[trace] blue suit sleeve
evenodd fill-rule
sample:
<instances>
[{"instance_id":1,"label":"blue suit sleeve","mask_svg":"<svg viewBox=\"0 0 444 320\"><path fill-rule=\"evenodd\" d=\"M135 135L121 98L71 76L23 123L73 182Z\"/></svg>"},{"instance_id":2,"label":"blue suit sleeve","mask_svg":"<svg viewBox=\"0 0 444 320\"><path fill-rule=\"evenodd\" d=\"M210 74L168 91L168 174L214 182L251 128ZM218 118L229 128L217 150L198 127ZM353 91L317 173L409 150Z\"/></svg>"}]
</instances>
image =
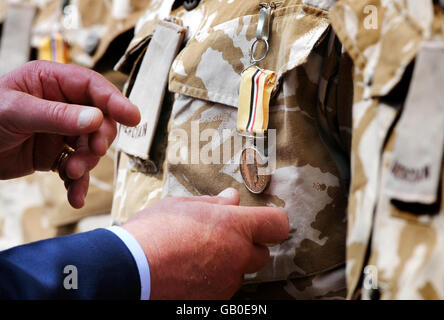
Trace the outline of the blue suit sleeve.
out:
<instances>
[{"instance_id":1,"label":"blue suit sleeve","mask_svg":"<svg viewBox=\"0 0 444 320\"><path fill-rule=\"evenodd\" d=\"M131 253L122 240L111 231L104 229L98 229L94 231L70 236L41 241L0 252L0 299L140 299L141 286L137 265Z\"/></svg>"}]
</instances>

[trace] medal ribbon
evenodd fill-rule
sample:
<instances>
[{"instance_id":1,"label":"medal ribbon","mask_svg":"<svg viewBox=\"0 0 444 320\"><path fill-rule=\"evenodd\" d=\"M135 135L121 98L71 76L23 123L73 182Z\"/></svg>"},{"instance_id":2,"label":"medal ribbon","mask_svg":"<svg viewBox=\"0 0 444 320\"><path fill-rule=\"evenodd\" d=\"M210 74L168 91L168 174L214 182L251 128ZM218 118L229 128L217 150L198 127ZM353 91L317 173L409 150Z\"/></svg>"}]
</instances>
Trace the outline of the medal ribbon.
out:
<instances>
[{"instance_id":1,"label":"medal ribbon","mask_svg":"<svg viewBox=\"0 0 444 320\"><path fill-rule=\"evenodd\" d=\"M252 66L244 71L242 75L241 82L238 109L238 117L237 128L239 132L258 134L262 134L268 129L269 117L269 105L272 91L275 85L276 79L276 73L268 70L263 70L254 66Z\"/></svg>"},{"instance_id":2,"label":"medal ribbon","mask_svg":"<svg viewBox=\"0 0 444 320\"><path fill-rule=\"evenodd\" d=\"M69 62L68 57L68 46L62 35L60 33L56 33L51 37L46 37L43 39L39 48L39 60L44 60L57 62L65 64Z\"/></svg>"}]
</instances>

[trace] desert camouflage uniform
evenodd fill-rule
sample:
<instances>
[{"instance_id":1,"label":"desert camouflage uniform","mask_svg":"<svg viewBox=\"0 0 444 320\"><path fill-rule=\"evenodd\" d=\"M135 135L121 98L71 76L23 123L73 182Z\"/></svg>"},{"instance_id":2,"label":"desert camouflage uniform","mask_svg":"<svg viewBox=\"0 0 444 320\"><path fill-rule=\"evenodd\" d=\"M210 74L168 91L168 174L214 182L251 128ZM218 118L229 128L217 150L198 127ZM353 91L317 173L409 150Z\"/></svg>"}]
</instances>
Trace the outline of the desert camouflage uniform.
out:
<instances>
[{"instance_id":1,"label":"desert camouflage uniform","mask_svg":"<svg viewBox=\"0 0 444 320\"><path fill-rule=\"evenodd\" d=\"M4 21L6 17L7 5L7 0L1 0L0 3L0 23L1 25Z\"/></svg>"},{"instance_id":2,"label":"desert camouflage uniform","mask_svg":"<svg viewBox=\"0 0 444 320\"><path fill-rule=\"evenodd\" d=\"M36 25L34 30L33 45L37 45L42 36L55 32L54 27L58 20L63 26L63 33L71 47L70 56L72 62L86 67L90 67L99 72L121 89L127 78L124 74L113 70L115 64L124 51L130 38L124 34L134 28L135 24L148 2L147 0L135 0L129 1L129 11L120 13L115 17L112 8L112 1L99 0L87 0L71 1L64 10L64 15L57 14L62 2L58 0L50 3L45 10L41 10L36 20ZM88 195L85 201L85 207L79 210L73 210L66 201L66 191L63 187L63 182L55 175L43 175L39 180L41 188L45 201L45 205L42 209L50 225L58 228L58 234L67 234L83 230L82 225L82 219L93 216L102 215L102 219L97 221L100 227L110 225L109 215L112 202L114 171L114 152L112 148L91 173L90 187ZM92 226L96 226L94 222L91 222Z\"/></svg>"},{"instance_id":3,"label":"desert camouflage uniform","mask_svg":"<svg viewBox=\"0 0 444 320\"><path fill-rule=\"evenodd\" d=\"M441 189L439 202L432 206L413 205L408 203L397 203L387 196L386 181L392 165L394 147L399 120L399 115L403 108L412 74L412 64L419 51L420 46L424 41L433 40L443 41L444 31L444 12L430 0L418 1L397 0L393 1L351 0L341 0L331 12L331 19L336 33L354 62L354 90L351 186L348 214L347 263L347 285L350 298L357 298L408 299L444 299L444 280L442 266L444 260L443 205L444 198ZM373 8L377 9L376 21L368 20ZM379 285L377 290L371 290L373 280ZM377 23L377 29L369 28L367 23Z\"/></svg>"},{"instance_id":4,"label":"desert camouflage uniform","mask_svg":"<svg viewBox=\"0 0 444 320\"><path fill-rule=\"evenodd\" d=\"M85 202L86 206L80 210L75 210L68 205L65 186L56 173L37 173L30 177L3 182L0 186L0 250L24 243L51 237L85 231L98 227L108 227L111 223L110 215L113 194L114 166L114 152L112 148L91 173L89 192ZM71 48L70 53L70 62L92 68L103 75L121 90L128 77L112 69L125 50L131 38L131 31L149 0L136 0L130 1L129 11L114 18L112 11L112 1L98 0L85 0L71 1L65 9L65 15L61 14L62 0L51 0L47 1L21 1L21 2L37 6L38 10L34 21L31 44L36 51L44 37L62 31Z\"/></svg>"},{"instance_id":5,"label":"desert camouflage uniform","mask_svg":"<svg viewBox=\"0 0 444 320\"><path fill-rule=\"evenodd\" d=\"M273 175L270 187L261 195L253 195L245 187L237 165L232 163L216 164L174 164L167 153L177 151L177 142L168 144L168 136L173 137L177 129L184 129L189 135L198 122L200 134L206 129L216 129L221 135L224 129L236 130L238 93L241 72L249 63L249 50L254 39L258 21L259 1L231 0L203 0L193 11L186 11L179 1L153 1L137 25L134 39L117 67L131 74L126 90L129 95L145 51L159 20L167 18L189 28L185 45L175 60L170 71L169 88L163 107L150 157L160 170L156 173L143 173L148 168L141 168L133 158L124 153L120 154L112 214L114 223L121 224L136 213L164 197L183 196L216 195L227 187L234 187L241 194L241 205L282 207L289 215L291 230L289 238L281 244L271 248L271 260L261 272L246 276L245 285L235 298L303 299L318 298L339 298L345 296L345 270L346 191L348 187L348 162L347 157L350 141L349 113L351 106L351 87L351 64L341 57L341 47L331 30L328 18L328 11L335 1L289 0L275 10L272 28L270 53L260 66L277 72L279 84L270 107L270 129L277 129L277 170ZM232 143L229 139L213 147L225 148ZM191 150L191 142L180 145L182 151ZM241 150L233 150L233 157Z\"/></svg>"}]
</instances>

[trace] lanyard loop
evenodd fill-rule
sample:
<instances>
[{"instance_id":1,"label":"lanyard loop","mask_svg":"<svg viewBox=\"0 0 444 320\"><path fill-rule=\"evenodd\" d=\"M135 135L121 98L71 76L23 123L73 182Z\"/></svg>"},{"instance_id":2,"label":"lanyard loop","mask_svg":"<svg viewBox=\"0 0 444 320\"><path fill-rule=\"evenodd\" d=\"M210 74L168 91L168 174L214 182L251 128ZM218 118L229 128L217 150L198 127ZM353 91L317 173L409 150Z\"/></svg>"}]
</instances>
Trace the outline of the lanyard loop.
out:
<instances>
[{"instance_id":1,"label":"lanyard loop","mask_svg":"<svg viewBox=\"0 0 444 320\"><path fill-rule=\"evenodd\" d=\"M269 52L270 48L269 42L271 23L272 18L274 10L280 5L285 2L275 2L267 3L263 2L258 5L261 7L256 34L256 38L252 45L250 52L250 60L251 66L255 66L258 63L264 60L267 56ZM257 46L258 42L263 42L265 46L265 52L262 57L256 59L255 53Z\"/></svg>"},{"instance_id":2,"label":"lanyard loop","mask_svg":"<svg viewBox=\"0 0 444 320\"><path fill-rule=\"evenodd\" d=\"M262 7L260 11L258 24L256 36L257 40L261 40L268 41L269 38L270 26L272 12L272 8L270 7Z\"/></svg>"},{"instance_id":3,"label":"lanyard loop","mask_svg":"<svg viewBox=\"0 0 444 320\"><path fill-rule=\"evenodd\" d=\"M252 66L253 66L262 61L267 57L269 50L269 44L268 40L260 39L256 39L253 43L252 45L250 57L250 62ZM263 42L265 44L266 48L264 55L258 59L255 58L255 52L257 45L259 42Z\"/></svg>"}]
</instances>

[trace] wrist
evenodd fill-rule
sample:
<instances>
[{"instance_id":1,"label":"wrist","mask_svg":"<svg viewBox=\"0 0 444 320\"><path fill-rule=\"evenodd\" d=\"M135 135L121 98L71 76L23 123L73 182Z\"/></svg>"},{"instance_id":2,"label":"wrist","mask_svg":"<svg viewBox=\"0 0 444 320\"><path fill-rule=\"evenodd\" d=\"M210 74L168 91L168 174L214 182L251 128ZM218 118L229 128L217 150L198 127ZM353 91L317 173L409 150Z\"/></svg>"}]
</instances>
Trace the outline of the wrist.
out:
<instances>
[{"instance_id":1,"label":"wrist","mask_svg":"<svg viewBox=\"0 0 444 320\"><path fill-rule=\"evenodd\" d=\"M151 282L150 267L147 258L143 249L137 239L129 232L125 228L114 226L107 229L120 238L130 252L133 258L138 270L140 285L140 300L149 300L151 292Z\"/></svg>"},{"instance_id":2,"label":"wrist","mask_svg":"<svg viewBox=\"0 0 444 320\"><path fill-rule=\"evenodd\" d=\"M156 243L155 237L153 237L153 233L140 226L138 222L133 223L127 223L122 226L124 230L131 234L138 243L142 249L146 259L149 265L150 275L151 290L150 295L150 299L155 299L159 296L158 288L159 288L158 282L160 278L159 270L162 270L162 267L159 262L160 258L158 247Z\"/></svg>"}]
</instances>

